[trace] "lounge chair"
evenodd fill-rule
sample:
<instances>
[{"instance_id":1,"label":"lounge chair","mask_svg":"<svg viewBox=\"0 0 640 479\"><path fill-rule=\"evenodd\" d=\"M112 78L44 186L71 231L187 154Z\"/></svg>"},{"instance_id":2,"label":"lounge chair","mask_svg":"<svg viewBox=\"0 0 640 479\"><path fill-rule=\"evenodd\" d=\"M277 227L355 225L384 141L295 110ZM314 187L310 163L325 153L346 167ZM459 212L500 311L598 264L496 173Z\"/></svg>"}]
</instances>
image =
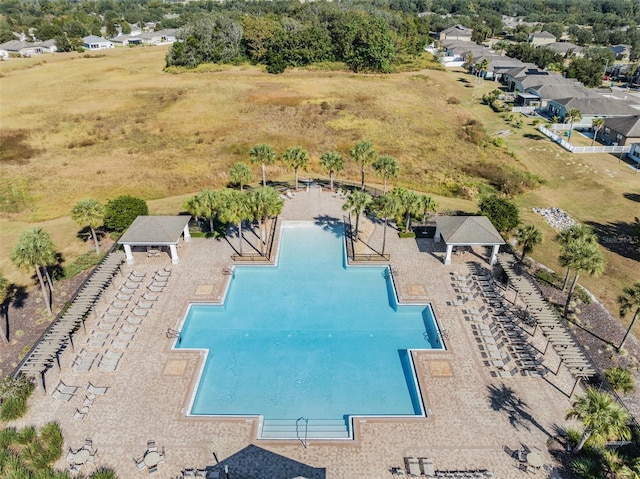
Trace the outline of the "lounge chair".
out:
<instances>
[{"instance_id":1,"label":"lounge chair","mask_svg":"<svg viewBox=\"0 0 640 479\"><path fill-rule=\"evenodd\" d=\"M115 296L118 300L125 301L130 301L132 297L132 294L126 294L121 292L117 292Z\"/></svg>"},{"instance_id":2,"label":"lounge chair","mask_svg":"<svg viewBox=\"0 0 640 479\"><path fill-rule=\"evenodd\" d=\"M114 316L104 313L101 319L103 321L101 322L110 323L115 323L119 320L119 316Z\"/></svg>"},{"instance_id":3,"label":"lounge chair","mask_svg":"<svg viewBox=\"0 0 640 479\"><path fill-rule=\"evenodd\" d=\"M125 333L127 333L132 334L137 332L139 328L136 326L132 324L122 324L120 329ZM140 322L134 324L140 324L141 320ZM123 339L129 339L124 337L123 337ZM121 337L120 334L119 337Z\"/></svg>"},{"instance_id":4,"label":"lounge chair","mask_svg":"<svg viewBox=\"0 0 640 479\"><path fill-rule=\"evenodd\" d=\"M73 461L75 457L75 453L69 446L65 459L68 461Z\"/></svg>"},{"instance_id":5,"label":"lounge chair","mask_svg":"<svg viewBox=\"0 0 640 479\"><path fill-rule=\"evenodd\" d=\"M109 307L106 311L106 314L112 316L118 316L122 315L123 311L122 309Z\"/></svg>"},{"instance_id":6,"label":"lounge chair","mask_svg":"<svg viewBox=\"0 0 640 479\"><path fill-rule=\"evenodd\" d=\"M119 359L112 360L108 358L102 358L98 365L98 369L102 371L108 372L112 372L116 370L119 362Z\"/></svg>"},{"instance_id":7,"label":"lounge chair","mask_svg":"<svg viewBox=\"0 0 640 479\"><path fill-rule=\"evenodd\" d=\"M116 323L100 322L98 324L98 328L105 331L112 330L114 329L114 324Z\"/></svg>"},{"instance_id":8,"label":"lounge chair","mask_svg":"<svg viewBox=\"0 0 640 479\"><path fill-rule=\"evenodd\" d=\"M76 420L83 420L86 415L87 415L88 411L88 407L84 407L81 409L76 409L76 411L74 414L73 418Z\"/></svg>"},{"instance_id":9,"label":"lounge chair","mask_svg":"<svg viewBox=\"0 0 640 479\"><path fill-rule=\"evenodd\" d=\"M134 276L130 275L128 279L128 281L130 281L136 283L142 282L144 280L144 276Z\"/></svg>"},{"instance_id":10,"label":"lounge chair","mask_svg":"<svg viewBox=\"0 0 640 479\"><path fill-rule=\"evenodd\" d=\"M135 308L132 311L132 313L136 316L147 316L148 312L147 310Z\"/></svg>"},{"instance_id":11,"label":"lounge chair","mask_svg":"<svg viewBox=\"0 0 640 479\"><path fill-rule=\"evenodd\" d=\"M428 477L435 477L435 468L434 464L432 460L428 458L419 458L419 459L423 474Z\"/></svg>"},{"instance_id":12,"label":"lounge chair","mask_svg":"<svg viewBox=\"0 0 640 479\"><path fill-rule=\"evenodd\" d=\"M420 476L421 474L420 466L419 465L419 461L414 457L406 457L405 460L406 467L409 474L409 475L416 476Z\"/></svg>"},{"instance_id":13,"label":"lounge chair","mask_svg":"<svg viewBox=\"0 0 640 479\"><path fill-rule=\"evenodd\" d=\"M52 397L57 400L65 402L67 402L75 395L73 394L63 393L55 389L52 393Z\"/></svg>"},{"instance_id":14,"label":"lounge chair","mask_svg":"<svg viewBox=\"0 0 640 479\"><path fill-rule=\"evenodd\" d=\"M129 290L136 290L139 286L139 284L134 282L127 281L126 283L125 281L124 287L128 289ZM121 288L120 290L122 291L123 289Z\"/></svg>"},{"instance_id":15,"label":"lounge chair","mask_svg":"<svg viewBox=\"0 0 640 479\"><path fill-rule=\"evenodd\" d=\"M171 274L171 270L163 269L161 269L156 272L156 275L163 277L169 277Z\"/></svg>"},{"instance_id":16,"label":"lounge chair","mask_svg":"<svg viewBox=\"0 0 640 479\"><path fill-rule=\"evenodd\" d=\"M85 441L85 445L84 443L83 449L91 450L93 446L93 443L91 438L86 438Z\"/></svg>"},{"instance_id":17,"label":"lounge chair","mask_svg":"<svg viewBox=\"0 0 640 479\"><path fill-rule=\"evenodd\" d=\"M157 452L157 447L155 441L156 440L148 440L147 443L147 447L148 451L153 451Z\"/></svg>"},{"instance_id":18,"label":"lounge chair","mask_svg":"<svg viewBox=\"0 0 640 479\"><path fill-rule=\"evenodd\" d=\"M95 395L91 393L85 396L85 400L83 402L83 407L88 407L92 406L95 401Z\"/></svg>"},{"instance_id":19,"label":"lounge chair","mask_svg":"<svg viewBox=\"0 0 640 479\"><path fill-rule=\"evenodd\" d=\"M138 272L134 270L130 273L130 277L143 278L146 276L146 273L142 272Z\"/></svg>"},{"instance_id":20,"label":"lounge chair","mask_svg":"<svg viewBox=\"0 0 640 479\"><path fill-rule=\"evenodd\" d=\"M181 472L183 477L195 477L195 470L192 468L184 468Z\"/></svg>"},{"instance_id":21,"label":"lounge chair","mask_svg":"<svg viewBox=\"0 0 640 479\"><path fill-rule=\"evenodd\" d=\"M85 372L90 371L92 366L95 360L95 355L94 357L76 358L72 364L72 369L79 372Z\"/></svg>"},{"instance_id":22,"label":"lounge chair","mask_svg":"<svg viewBox=\"0 0 640 479\"><path fill-rule=\"evenodd\" d=\"M123 350L128 348L129 347L129 343L116 340L113 340L112 339L111 344L113 348Z\"/></svg>"},{"instance_id":23,"label":"lounge chair","mask_svg":"<svg viewBox=\"0 0 640 479\"><path fill-rule=\"evenodd\" d=\"M119 340L130 341L135 337L135 335L130 333L126 333L121 331L119 331L116 335Z\"/></svg>"},{"instance_id":24,"label":"lounge chair","mask_svg":"<svg viewBox=\"0 0 640 479\"><path fill-rule=\"evenodd\" d=\"M164 291L165 287L163 286L157 286L153 284L152 284L148 286L148 289L153 292L159 293Z\"/></svg>"},{"instance_id":25,"label":"lounge chair","mask_svg":"<svg viewBox=\"0 0 640 479\"><path fill-rule=\"evenodd\" d=\"M108 350L106 350L104 355L103 358L116 359L120 359L123 355L123 353L121 352L116 352Z\"/></svg>"},{"instance_id":26,"label":"lounge chair","mask_svg":"<svg viewBox=\"0 0 640 479\"><path fill-rule=\"evenodd\" d=\"M129 296L135 294L136 290L136 288L130 288L125 286L121 286L119 292Z\"/></svg>"},{"instance_id":27,"label":"lounge chair","mask_svg":"<svg viewBox=\"0 0 640 479\"><path fill-rule=\"evenodd\" d=\"M127 316L125 319L127 323L131 324L132 325L138 325L142 323L142 319L138 318L132 318L131 316ZM125 326L124 324L123 327Z\"/></svg>"},{"instance_id":28,"label":"lounge chair","mask_svg":"<svg viewBox=\"0 0 640 479\"><path fill-rule=\"evenodd\" d=\"M159 296L160 295L155 294L145 293L142 295L142 299L148 301L154 301L158 300Z\"/></svg>"},{"instance_id":29,"label":"lounge chair","mask_svg":"<svg viewBox=\"0 0 640 479\"><path fill-rule=\"evenodd\" d=\"M88 463L92 463L93 464L97 455L97 449L96 449L92 451L91 450L89 457L86 462Z\"/></svg>"},{"instance_id":30,"label":"lounge chair","mask_svg":"<svg viewBox=\"0 0 640 479\"><path fill-rule=\"evenodd\" d=\"M90 382L88 382L86 389L92 394L97 395L101 395L106 394L107 390L108 391L109 387L99 387L94 385Z\"/></svg>"},{"instance_id":31,"label":"lounge chair","mask_svg":"<svg viewBox=\"0 0 640 479\"><path fill-rule=\"evenodd\" d=\"M79 388L78 386L66 385L61 379L55 389L63 393L70 394L75 394Z\"/></svg>"},{"instance_id":32,"label":"lounge chair","mask_svg":"<svg viewBox=\"0 0 640 479\"><path fill-rule=\"evenodd\" d=\"M149 301L139 301L135 304L140 308L145 309L150 309L153 305L153 303Z\"/></svg>"}]
</instances>

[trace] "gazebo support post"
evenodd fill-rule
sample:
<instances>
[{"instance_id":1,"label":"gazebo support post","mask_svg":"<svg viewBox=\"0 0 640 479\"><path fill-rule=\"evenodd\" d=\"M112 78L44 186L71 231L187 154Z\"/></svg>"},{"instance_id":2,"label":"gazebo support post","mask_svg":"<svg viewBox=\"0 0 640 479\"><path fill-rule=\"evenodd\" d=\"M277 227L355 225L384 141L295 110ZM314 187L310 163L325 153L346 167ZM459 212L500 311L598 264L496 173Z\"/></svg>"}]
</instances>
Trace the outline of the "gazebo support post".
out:
<instances>
[{"instance_id":1,"label":"gazebo support post","mask_svg":"<svg viewBox=\"0 0 640 479\"><path fill-rule=\"evenodd\" d=\"M496 264L497 260L497 256L499 249L500 245L493 245L491 257L489 262L492 266Z\"/></svg>"},{"instance_id":2,"label":"gazebo support post","mask_svg":"<svg viewBox=\"0 0 640 479\"><path fill-rule=\"evenodd\" d=\"M189 230L189 225L187 224L184 229L183 232L183 237L185 242L189 242L191 238Z\"/></svg>"},{"instance_id":3,"label":"gazebo support post","mask_svg":"<svg viewBox=\"0 0 640 479\"><path fill-rule=\"evenodd\" d=\"M171 244L170 246L169 244L171 258L172 264L176 265L179 264L179 259L177 250L177 246L175 244Z\"/></svg>"},{"instance_id":4,"label":"gazebo support post","mask_svg":"<svg viewBox=\"0 0 640 479\"><path fill-rule=\"evenodd\" d=\"M446 249L446 255L444 260L444 264L446 265L450 265L451 263L451 258L453 247L453 245L451 245L447 244Z\"/></svg>"},{"instance_id":5,"label":"gazebo support post","mask_svg":"<svg viewBox=\"0 0 640 479\"><path fill-rule=\"evenodd\" d=\"M132 253L131 246L128 244L123 244L124 248L126 259L127 264L134 264L134 258Z\"/></svg>"}]
</instances>

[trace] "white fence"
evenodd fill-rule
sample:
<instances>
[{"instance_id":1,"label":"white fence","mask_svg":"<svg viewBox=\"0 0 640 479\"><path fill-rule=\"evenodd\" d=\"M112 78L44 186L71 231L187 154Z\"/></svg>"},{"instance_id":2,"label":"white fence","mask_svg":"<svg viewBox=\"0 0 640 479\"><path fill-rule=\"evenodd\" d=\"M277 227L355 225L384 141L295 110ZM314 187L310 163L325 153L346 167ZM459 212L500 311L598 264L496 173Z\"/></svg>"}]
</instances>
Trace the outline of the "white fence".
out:
<instances>
[{"instance_id":1,"label":"white fence","mask_svg":"<svg viewBox=\"0 0 640 479\"><path fill-rule=\"evenodd\" d=\"M543 125L539 125L537 129L569 152L574 153L626 153L630 151L631 146L598 146L578 147L573 145L564 139L559 135L550 130ZM556 126L571 126L569 125L565 125L559 124ZM564 128L561 130L567 130L570 128Z\"/></svg>"},{"instance_id":2,"label":"white fence","mask_svg":"<svg viewBox=\"0 0 640 479\"><path fill-rule=\"evenodd\" d=\"M535 112L537 107L531 106L527 107L513 107L510 112L518 113L531 114Z\"/></svg>"}]
</instances>

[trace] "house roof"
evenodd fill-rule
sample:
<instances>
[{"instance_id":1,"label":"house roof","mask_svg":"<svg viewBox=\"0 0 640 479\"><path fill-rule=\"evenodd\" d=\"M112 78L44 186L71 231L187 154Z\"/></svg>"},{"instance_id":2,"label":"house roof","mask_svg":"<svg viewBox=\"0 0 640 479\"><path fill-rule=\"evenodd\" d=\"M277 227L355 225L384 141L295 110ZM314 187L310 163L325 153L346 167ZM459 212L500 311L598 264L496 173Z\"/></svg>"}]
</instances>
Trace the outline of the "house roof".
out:
<instances>
[{"instance_id":1,"label":"house roof","mask_svg":"<svg viewBox=\"0 0 640 479\"><path fill-rule=\"evenodd\" d=\"M617 100L607 98L600 96L595 97L571 98L557 99L553 101L564 106L567 110L576 108L584 115L615 116L633 116L637 114L637 110Z\"/></svg>"},{"instance_id":2,"label":"house roof","mask_svg":"<svg viewBox=\"0 0 640 479\"><path fill-rule=\"evenodd\" d=\"M10 41L0 44L0 49L13 52L18 52L26 48L34 48L43 46L40 42L29 42L18 40L10 40Z\"/></svg>"},{"instance_id":3,"label":"house roof","mask_svg":"<svg viewBox=\"0 0 640 479\"><path fill-rule=\"evenodd\" d=\"M87 44L90 43L96 43L109 42L109 40L105 39L105 38L94 35L88 35L90 36L83 37L83 43Z\"/></svg>"},{"instance_id":4,"label":"house roof","mask_svg":"<svg viewBox=\"0 0 640 479\"><path fill-rule=\"evenodd\" d=\"M180 216L138 216L118 241L118 244L141 245L163 245L176 244L191 218L188 214Z\"/></svg>"},{"instance_id":5,"label":"house roof","mask_svg":"<svg viewBox=\"0 0 640 479\"><path fill-rule=\"evenodd\" d=\"M463 26L459 24L453 26L442 31L442 34L447 35L456 35L471 36L473 32L473 30L469 28Z\"/></svg>"},{"instance_id":6,"label":"house roof","mask_svg":"<svg viewBox=\"0 0 640 479\"><path fill-rule=\"evenodd\" d=\"M605 127L609 128L614 131L623 135L626 137L640 137L640 116L636 116L612 118L605 119Z\"/></svg>"},{"instance_id":7,"label":"house roof","mask_svg":"<svg viewBox=\"0 0 640 479\"><path fill-rule=\"evenodd\" d=\"M565 98L582 97L597 96L597 94L593 93L576 81L572 83L556 84L552 84L531 86L526 89L528 92L534 91L539 95L541 99L547 100L551 100Z\"/></svg>"},{"instance_id":8,"label":"house roof","mask_svg":"<svg viewBox=\"0 0 640 479\"><path fill-rule=\"evenodd\" d=\"M542 31L540 32L536 32L531 35L531 38L553 38L554 40L556 39L555 35L552 34L546 31Z\"/></svg>"},{"instance_id":9,"label":"house roof","mask_svg":"<svg viewBox=\"0 0 640 479\"><path fill-rule=\"evenodd\" d=\"M440 216L435 218L436 224L445 243L456 245L500 245L505 244L504 240L486 216Z\"/></svg>"},{"instance_id":10,"label":"house roof","mask_svg":"<svg viewBox=\"0 0 640 479\"><path fill-rule=\"evenodd\" d=\"M570 42L551 42L540 47L543 48L547 48L552 50L558 53L565 54L569 52L579 53L582 52L583 48Z\"/></svg>"}]
</instances>

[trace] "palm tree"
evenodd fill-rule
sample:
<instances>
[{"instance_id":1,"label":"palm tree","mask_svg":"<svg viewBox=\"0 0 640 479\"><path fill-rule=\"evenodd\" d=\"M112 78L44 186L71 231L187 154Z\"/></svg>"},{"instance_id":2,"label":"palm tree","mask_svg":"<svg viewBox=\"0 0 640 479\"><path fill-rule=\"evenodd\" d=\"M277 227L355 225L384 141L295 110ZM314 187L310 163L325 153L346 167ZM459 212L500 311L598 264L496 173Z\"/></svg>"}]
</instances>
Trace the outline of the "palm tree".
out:
<instances>
[{"instance_id":1,"label":"palm tree","mask_svg":"<svg viewBox=\"0 0 640 479\"><path fill-rule=\"evenodd\" d=\"M527 225L517 228L516 234L517 240L521 247L522 253L521 261L524 261L526 255L532 252L535 246L543 242L543 236L541 232L533 225Z\"/></svg>"},{"instance_id":2,"label":"palm tree","mask_svg":"<svg viewBox=\"0 0 640 479\"><path fill-rule=\"evenodd\" d=\"M597 137L597 135L599 131L603 128L605 123L605 119L603 118L593 118L592 121L593 136L591 144L592 147Z\"/></svg>"},{"instance_id":3,"label":"palm tree","mask_svg":"<svg viewBox=\"0 0 640 479\"><path fill-rule=\"evenodd\" d=\"M52 314L51 301L46 291L41 268L54 264L56 261L56 249L50 235L41 228L37 227L30 230L24 231L21 235L11 255L11 261L19 268L30 269L34 268L40 284L44 300L49 313Z\"/></svg>"},{"instance_id":4,"label":"palm tree","mask_svg":"<svg viewBox=\"0 0 640 479\"><path fill-rule=\"evenodd\" d=\"M584 396L579 396L567 414L567 418L576 418L583 424L584 430L581 438L573 452L577 454L588 440L593 437L593 440L600 444L612 439L626 439L630 437L630 430L628 426L629 415L625 409L621 406L609 395L592 388L588 388Z\"/></svg>"},{"instance_id":5,"label":"palm tree","mask_svg":"<svg viewBox=\"0 0 640 479\"><path fill-rule=\"evenodd\" d=\"M295 173L295 189L298 190L298 172L299 168L303 168L305 171L310 160L308 152L304 149L300 147L294 147L287 149L283 156L283 160L289 168L293 169Z\"/></svg>"},{"instance_id":6,"label":"palm tree","mask_svg":"<svg viewBox=\"0 0 640 479\"><path fill-rule=\"evenodd\" d=\"M245 193L235 190L223 190L220 211L220 217L222 221L234 223L238 225L238 233L239 247L238 251L241 257L243 254L243 248L242 221L252 219L249 204L249 198Z\"/></svg>"},{"instance_id":7,"label":"palm tree","mask_svg":"<svg viewBox=\"0 0 640 479\"><path fill-rule=\"evenodd\" d=\"M341 171L344 167L344 161L342 155L335 151L329 151L321 154L319 161L321 166L325 171L329 173L330 181L330 188L333 192L334 177L334 173Z\"/></svg>"},{"instance_id":8,"label":"palm tree","mask_svg":"<svg viewBox=\"0 0 640 479\"><path fill-rule=\"evenodd\" d=\"M604 375L607 381L614 391L626 394L631 393L635 388L635 381L633 375L629 369L622 367L615 367L605 371Z\"/></svg>"},{"instance_id":9,"label":"palm tree","mask_svg":"<svg viewBox=\"0 0 640 479\"><path fill-rule=\"evenodd\" d=\"M390 194L386 194L376 198L374 201L374 209L376 216L384 219L383 239L381 251L381 255L385 255L386 239L386 235L389 218L393 218L398 214L400 207L399 201L397 197Z\"/></svg>"},{"instance_id":10,"label":"palm tree","mask_svg":"<svg viewBox=\"0 0 640 479\"><path fill-rule=\"evenodd\" d=\"M269 145L263 144L257 144L251 148L249 155L251 163L261 163L262 179L263 187L266 187L265 165L269 164L270 165L274 163L276 158L276 155L274 151Z\"/></svg>"},{"instance_id":11,"label":"palm tree","mask_svg":"<svg viewBox=\"0 0 640 479\"><path fill-rule=\"evenodd\" d=\"M565 318L567 315L570 302L580 273L585 272L592 276L598 276L604 271L605 263L604 257L596 243L580 241L576 241L571 243L563 248L560 258L560 264L572 267L575 271L575 275L568 294L564 310Z\"/></svg>"},{"instance_id":12,"label":"palm tree","mask_svg":"<svg viewBox=\"0 0 640 479\"><path fill-rule=\"evenodd\" d=\"M478 69L478 75L480 79L481 84L482 83L484 79L484 77L489 68L489 61L487 58L483 58L483 60L477 65L476 65Z\"/></svg>"},{"instance_id":13,"label":"palm tree","mask_svg":"<svg viewBox=\"0 0 640 479\"><path fill-rule=\"evenodd\" d=\"M633 328L637 319L640 314L640 282L636 282L633 286L625 287L623 291L623 294L618 297L618 302L620 306L620 316L624 317L630 310L635 309L634 315L630 324L618 348L618 351L622 349L628 336Z\"/></svg>"},{"instance_id":14,"label":"palm tree","mask_svg":"<svg viewBox=\"0 0 640 479\"><path fill-rule=\"evenodd\" d=\"M590 227L578 224L577 224L563 230L558 234L557 239L561 247L561 249L571 243L577 241L583 241L597 243L597 238L593 231ZM562 287L562 291L564 292L568 283L570 272L570 268L568 264L562 264L562 259L560 265L567 268Z\"/></svg>"},{"instance_id":15,"label":"palm tree","mask_svg":"<svg viewBox=\"0 0 640 479\"><path fill-rule=\"evenodd\" d=\"M570 141L572 133L574 123L580 121L582 118L582 114L580 110L574 108L569 110L566 112L564 119L565 122L569 121L570 123L570 128L568 136L569 141Z\"/></svg>"},{"instance_id":16,"label":"palm tree","mask_svg":"<svg viewBox=\"0 0 640 479\"><path fill-rule=\"evenodd\" d=\"M205 188L199 193L185 202L184 207L193 217L208 219L211 233L213 233L214 229L213 219L218 213L221 203L221 197L219 192L213 191Z\"/></svg>"},{"instance_id":17,"label":"palm tree","mask_svg":"<svg viewBox=\"0 0 640 479\"><path fill-rule=\"evenodd\" d=\"M0 272L0 316L4 317L5 323L5 330L3 335L2 333L2 337L5 342L8 342L9 338L8 331L8 304L7 304L11 294L11 285L9 281Z\"/></svg>"},{"instance_id":18,"label":"palm tree","mask_svg":"<svg viewBox=\"0 0 640 479\"><path fill-rule=\"evenodd\" d=\"M251 170L249 166L242 162L235 162L230 169L229 174L232 183L240 185L240 191L243 192L243 186L251 182L253 178Z\"/></svg>"},{"instance_id":19,"label":"palm tree","mask_svg":"<svg viewBox=\"0 0 640 479\"><path fill-rule=\"evenodd\" d=\"M372 163L372 167L377 174L383 177L383 194L386 194L387 190L387 184L386 182L388 177L397 178L399 173L399 166L397 160L393 157L389 155L381 155Z\"/></svg>"},{"instance_id":20,"label":"palm tree","mask_svg":"<svg viewBox=\"0 0 640 479\"><path fill-rule=\"evenodd\" d=\"M71 212L72 219L81 226L89 226L95 245L96 254L100 254L100 249L97 235L95 229L103 223L105 208L101 203L94 199L87 199L79 201L75 204Z\"/></svg>"},{"instance_id":21,"label":"palm tree","mask_svg":"<svg viewBox=\"0 0 640 479\"><path fill-rule=\"evenodd\" d=\"M266 226L268 219L281 213L284 202L275 189L271 187L264 187L251 191L248 201L248 207L251 217L258 221L260 238L261 253L264 254L264 245L266 242L266 235L264 230Z\"/></svg>"},{"instance_id":22,"label":"palm tree","mask_svg":"<svg viewBox=\"0 0 640 479\"><path fill-rule=\"evenodd\" d=\"M365 185L365 168L369 163L373 162L377 155L373 144L366 140L360 140L350 152L352 160L359 164L361 167L361 189L364 189Z\"/></svg>"},{"instance_id":23,"label":"palm tree","mask_svg":"<svg viewBox=\"0 0 640 479\"><path fill-rule=\"evenodd\" d=\"M411 228L411 221L412 215L420 212L419 210L420 202L419 197L415 192L402 187L396 187L391 191L391 195L397 196L400 205L400 209L405 218L405 232L409 232Z\"/></svg>"},{"instance_id":24,"label":"palm tree","mask_svg":"<svg viewBox=\"0 0 640 479\"><path fill-rule=\"evenodd\" d=\"M346 197L342 209L356 215L355 238L358 239L359 227L359 222L360 216L365 209L372 201L372 196L365 191L357 190L349 193Z\"/></svg>"},{"instance_id":25,"label":"palm tree","mask_svg":"<svg viewBox=\"0 0 640 479\"><path fill-rule=\"evenodd\" d=\"M422 213L422 226L426 225L427 220L427 216L431 213L437 211L438 205L430 196L424 195L420 195L418 198L418 208Z\"/></svg>"}]
</instances>

